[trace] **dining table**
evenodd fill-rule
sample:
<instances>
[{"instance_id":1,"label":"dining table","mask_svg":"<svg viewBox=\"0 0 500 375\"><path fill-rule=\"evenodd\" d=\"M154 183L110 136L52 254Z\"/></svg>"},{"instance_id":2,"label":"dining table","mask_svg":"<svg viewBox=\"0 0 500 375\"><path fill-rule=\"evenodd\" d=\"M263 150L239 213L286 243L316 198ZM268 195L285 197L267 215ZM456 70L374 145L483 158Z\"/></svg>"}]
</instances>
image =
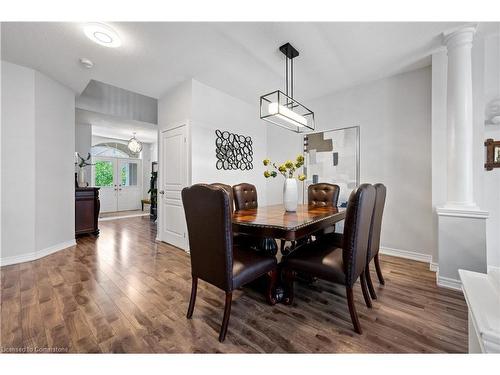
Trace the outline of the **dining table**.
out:
<instances>
[{"instance_id":1,"label":"dining table","mask_svg":"<svg viewBox=\"0 0 500 375\"><path fill-rule=\"evenodd\" d=\"M345 207L299 204L295 212L287 212L282 204L262 206L255 208L234 211L232 221L234 234L248 236L254 243L253 247L256 251L263 252L271 256L277 256L280 265L285 257L289 255L311 240L311 236L320 232L324 229L331 228L337 223L345 218ZM275 301L280 302L286 298L283 283L278 282L275 292ZM280 240L279 254L277 240Z\"/></svg>"}]
</instances>

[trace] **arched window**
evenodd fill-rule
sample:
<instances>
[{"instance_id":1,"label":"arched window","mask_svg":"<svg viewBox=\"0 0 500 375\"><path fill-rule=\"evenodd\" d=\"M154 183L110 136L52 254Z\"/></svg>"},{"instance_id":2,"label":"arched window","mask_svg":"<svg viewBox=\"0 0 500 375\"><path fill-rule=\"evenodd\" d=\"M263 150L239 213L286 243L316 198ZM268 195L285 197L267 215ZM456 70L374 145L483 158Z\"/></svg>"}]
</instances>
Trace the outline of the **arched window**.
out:
<instances>
[{"instance_id":1,"label":"arched window","mask_svg":"<svg viewBox=\"0 0 500 375\"><path fill-rule=\"evenodd\" d=\"M112 157L123 158L138 158L140 154L131 152L125 144L118 143L112 142L107 142L105 143L100 143L92 146L91 151L92 156Z\"/></svg>"}]
</instances>

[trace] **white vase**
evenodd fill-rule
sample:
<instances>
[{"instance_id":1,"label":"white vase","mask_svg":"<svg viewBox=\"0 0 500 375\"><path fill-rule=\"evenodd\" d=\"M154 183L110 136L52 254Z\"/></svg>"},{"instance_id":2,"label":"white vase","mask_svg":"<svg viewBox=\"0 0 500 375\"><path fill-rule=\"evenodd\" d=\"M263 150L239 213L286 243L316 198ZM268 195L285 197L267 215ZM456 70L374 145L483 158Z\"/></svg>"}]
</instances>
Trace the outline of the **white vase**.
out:
<instances>
[{"instance_id":1,"label":"white vase","mask_svg":"<svg viewBox=\"0 0 500 375\"><path fill-rule=\"evenodd\" d=\"M79 170L78 179L78 186L81 187L85 187L87 186L85 180L85 172L84 168L80 168Z\"/></svg>"},{"instance_id":2,"label":"white vase","mask_svg":"<svg viewBox=\"0 0 500 375\"><path fill-rule=\"evenodd\" d=\"M283 203L286 211L291 212L295 212L297 208L298 200L298 193L297 180L294 178L286 178L283 189Z\"/></svg>"}]
</instances>

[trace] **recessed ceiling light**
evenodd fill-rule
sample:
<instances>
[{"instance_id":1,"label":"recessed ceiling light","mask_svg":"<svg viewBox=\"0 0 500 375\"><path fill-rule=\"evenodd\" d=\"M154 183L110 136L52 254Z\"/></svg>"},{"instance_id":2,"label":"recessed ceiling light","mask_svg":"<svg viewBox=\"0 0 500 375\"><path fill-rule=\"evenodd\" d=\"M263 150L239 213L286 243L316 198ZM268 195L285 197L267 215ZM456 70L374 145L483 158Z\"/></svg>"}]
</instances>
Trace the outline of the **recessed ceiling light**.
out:
<instances>
[{"instance_id":1,"label":"recessed ceiling light","mask_svg":"<svg viewBox=\"0 0 500 375\"><path fill-rule=\"evenodd\" d=\"M110 27L104 24L98 23L89 23L84 26L84 32L87 37L94 42L103 46L115 48L121 46L121 41L117 33Z\"/></svg>"}]
</instances>

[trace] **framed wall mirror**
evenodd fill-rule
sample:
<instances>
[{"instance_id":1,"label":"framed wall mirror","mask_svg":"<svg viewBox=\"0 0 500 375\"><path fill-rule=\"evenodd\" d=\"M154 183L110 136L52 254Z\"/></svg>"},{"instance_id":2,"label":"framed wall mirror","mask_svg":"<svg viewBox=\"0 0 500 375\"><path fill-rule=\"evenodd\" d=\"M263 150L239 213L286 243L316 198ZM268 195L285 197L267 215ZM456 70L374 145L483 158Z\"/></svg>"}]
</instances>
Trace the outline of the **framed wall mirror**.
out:
<instances>
[{"instance_id":1,"label":"framed wall mirror","mask_svg":"<svg viewBox=\"0 0 500 375\"><path fill-rule=\"evenodd\" d=\"M304 184L304 203L307 203L307 190L309 185L316 183L330 183L339 185L340 189L339 202L339 206L345 206L352 190L360 184L360 126L353 126L312 133L304 135L304 155L305 159L304 170L307 178Z\"/></svg>"}]
</instances>

